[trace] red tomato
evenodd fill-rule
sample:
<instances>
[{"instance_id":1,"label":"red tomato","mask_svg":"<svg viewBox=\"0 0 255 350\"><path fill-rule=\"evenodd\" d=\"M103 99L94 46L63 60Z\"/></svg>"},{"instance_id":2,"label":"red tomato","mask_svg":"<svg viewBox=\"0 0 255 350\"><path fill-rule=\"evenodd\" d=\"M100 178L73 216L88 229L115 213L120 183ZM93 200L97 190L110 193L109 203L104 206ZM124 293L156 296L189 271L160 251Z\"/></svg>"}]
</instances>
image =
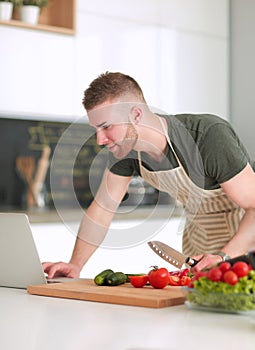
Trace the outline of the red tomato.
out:
<instances>
[{"instance_id":1,"label":"red tomato","mask_svg":"<svg viewBox=\"0 0 255 350\"><path fill-rule=\"evenodd\" d=\"M192 279L191 282L186 286L189 288L194 288L194 283L193 285Z\"/></svg>"},{"instance_id":2,"label":"red tomato","mask_svg":"<svg viewBox=\"0 0 255 350\"><path fill-rule=\"evenodd\" d=\"M223 278L224 282L225 282L231 285L235 285L238 281L238 277L236 273L234 271L230 270L229 270L224 273Z\"/></svg>"},{"instance_id":3,"label":"red tomato","mask_svg":"<svg viewBox=\"0 0 255 350\"><path fill-rule=\"evenodd\" d=\"M231 269L231 264L229 262L225 261L225 262L220 263L219 267L223 274L227 271Z\"/></svg>"},{"instance_id":4,"label":"red tomato","mask_svg":"<svg viewBox=\"0 0 255 350\"><path fill-rule=\"evenodd\" d=\"M141 287L145 286L148 281L148 275L141 275L139 276L128 276L129 279L131 284L135 287L137 288L141 288Z\"/></svg>"},{"instance_id":5,"label":"red tomato","mask_svg":"<svg viewBox=\"0 0 255 350\"><path fill-rule=\"evenodd\" d=\"M189 286L191 282L191 278L187 276L183 275L185 276L182 276L180 282L181 286Z\"/></svg>"},{"instance_id":6,"label":"red tomato","mask_svg":"<svg viewBox=\"0 0 255 350\"><path fill-rule=\"evenodd\" d=\"M237 261L239 262L235 262L232 267L232 270L236 273L238 277L243 277L247 275L249 271L249 267L247 263L243 261Z\"/></svg>"},{"instance_id":7,"label":"red tomato","mask_svg":"<svg viewBox=\"0 0 255 350\"><path fill-rule=\"evenodd\" d=\"M149 282L154 288L161 289L165 287L169 284L169 273L167 269L165 268L159 268L156 266L154 266L152 270L149 272L148 277Z\"/></svg>"},{"instance_id":8,"label":"red tomato","mask_svg":"<svg viewBox=\"0 0 255 350\"><path fill-rule=\"evenodd\" d=\"M216 281L220 281L222 278L222 272L220 268L218 267L214 267L212 268L208 271L207 276L210 280L216 282Z\"/></svg>"},{"instance_id":9,"label":"red tomato","mask_svg":"<svg viewBox=\"0 0 255 350\"><path fill-rule=\"evenodd\" d=\"M174 286L180 286L181 284L181 278L178 276L174 276L170 275L169 278L169 285Z\"/></svg>"}]
</instances>

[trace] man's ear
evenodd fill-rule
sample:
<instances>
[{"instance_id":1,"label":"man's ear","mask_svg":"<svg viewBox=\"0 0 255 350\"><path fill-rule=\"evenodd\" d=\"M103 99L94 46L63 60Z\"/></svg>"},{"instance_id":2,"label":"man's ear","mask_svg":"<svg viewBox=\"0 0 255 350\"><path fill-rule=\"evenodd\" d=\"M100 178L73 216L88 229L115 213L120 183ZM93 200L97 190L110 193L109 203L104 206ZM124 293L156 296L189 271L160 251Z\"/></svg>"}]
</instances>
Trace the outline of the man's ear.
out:
<instances>
[{"instance_id":1,"label":"man's ear","mask_svg":"<svg viewBox=\"0 0 255 350\"><path fill-rule=\"evenodd\" d=\"M136 124L138 124L140 121L142 117L143 113L142 109L138 106L133 106L130 111L130 118L129 118L131 123Z\"/></svg>"}]
</instances>

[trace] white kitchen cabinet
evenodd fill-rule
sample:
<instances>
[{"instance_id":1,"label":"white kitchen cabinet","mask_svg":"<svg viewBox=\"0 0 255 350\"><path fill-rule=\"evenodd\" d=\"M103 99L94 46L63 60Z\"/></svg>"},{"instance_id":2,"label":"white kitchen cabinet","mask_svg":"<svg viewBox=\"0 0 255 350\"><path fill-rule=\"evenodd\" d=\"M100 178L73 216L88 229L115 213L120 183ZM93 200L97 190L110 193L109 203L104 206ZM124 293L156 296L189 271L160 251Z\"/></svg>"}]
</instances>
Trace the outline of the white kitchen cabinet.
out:
<instances>
[{"instance_id":1,"label":"white kitchen cabinet","mask_svg":"<svg viewBox=\"0 0 255 350\"><path fill-rule=\"evenodd\" d=\"M228 40L228 1L193 0L188 2L183 0L143 0L126 2L113 0L107 2L100 0L91 2L79 0L77 4L77 19L75 36L18 27L13 27L1 24L0 31L0 91L1 95L0 114L4 115L27 116L40 119L40 114L52 119L59 117L66 120L73 120L86 114L82 105L83 92L96 76L106 71L122 71L133 76L141 85L149 105L168 113L193 112L212 112L226 116L228 108L228 58L227 54Z\"/></svg>"},{"instance_id":2,"label":"white kitchen cabinet","mask_svg":"<svg viewBox=\"0 0 255 350\"><path fill-rule=\"evenodd\" d=\"M0 72L1 80L0 85L1 101L0 112L8 114L8 111L17 115L32 115L37 119L41 114L50 115L72 115L73 109L73 75L74 71L73 42L73 37L35 31L31 31L24 29L1 26L0 35Z\"/></svg>"}]
</instances>

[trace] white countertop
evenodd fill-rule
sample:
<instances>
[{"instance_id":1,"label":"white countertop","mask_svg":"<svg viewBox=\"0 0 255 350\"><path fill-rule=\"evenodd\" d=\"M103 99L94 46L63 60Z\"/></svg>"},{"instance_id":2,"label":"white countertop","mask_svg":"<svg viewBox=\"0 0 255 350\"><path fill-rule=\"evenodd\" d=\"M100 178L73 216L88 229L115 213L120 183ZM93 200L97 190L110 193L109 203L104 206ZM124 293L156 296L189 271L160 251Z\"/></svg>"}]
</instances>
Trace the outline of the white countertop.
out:
<instances>
[{"instance_id":1,"label":"white countertop","mask_svg":"<svg viewBox=\"0 0 255 350\"><path fill-rule=\"evenodd\" d=\"M209 350L221 349L242 350L253 350L255 342L255 324L251 322L250 318L242 315L222 314L191 310L184 305L159 309L155 309L64 299L36 296L27 294L26 290L2 288L0 290L0 327L1 331L0 344L0 349L7 350L82 350L86 349L91 350L181 350L185 349L194 350L204 349Z\"/></svg>"},{"instance_id":2,"label":"white countertop","mask_svg":"<svg viewBox=\"0 0 255 350\"><path fill-rule=\"evenodd\" d=\"M189 310L185 305L160 309L155 309L54 298L36 296L27 294L25 290L0 287L0 328L1 332L0 345L0 350L141 350L213 350L217 349L246 350L253 350L255 342L255 326L247 316L239 315L221 314ZM117 270L131 273L144 272L152 265L164 266L164 261L157 256L145 242L126 249L99 249L85 266L80 277L90 278L107 267ZM71 253L75 238L78 223L74 223L74 228L66 226L60 223L51 223L47 224L32 224L33 233L41 260L67 260ZM172 218L169 223L164 220L126 221L115 222L114 226L121 233L127 229L127 235L137 229L137 235L141 231L149 234L150 228L155 234L152 239L162 240L179 250L181 245L181 235L179 231L181 224L180 218Z\"/></svg>"}]
</instances>

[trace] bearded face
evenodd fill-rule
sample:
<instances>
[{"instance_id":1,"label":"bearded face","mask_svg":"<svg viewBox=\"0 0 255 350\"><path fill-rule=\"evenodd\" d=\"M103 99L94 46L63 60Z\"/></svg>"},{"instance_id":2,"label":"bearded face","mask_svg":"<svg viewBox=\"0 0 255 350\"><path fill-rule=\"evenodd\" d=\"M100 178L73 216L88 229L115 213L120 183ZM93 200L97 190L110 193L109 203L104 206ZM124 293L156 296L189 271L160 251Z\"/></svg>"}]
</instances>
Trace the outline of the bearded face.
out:
<instances>
[{"instance_id":1,"label":"bearded face","mask_svg":"<svg viewBox=\"0 0 255 350\"><path fill-rule=\"evenodd\" d=\"M112 152L115 158L120 159L124 158L135 146L138 138L138 134L134 126L130 120L130 104L126 103L118 103L114 104L107 102L106 103L89 112L88 115L91 125L96 128L97 141L98 145L102 145L108 148L109 151Z\"/></svg>"},{"instance_id":2,"label":"bearded face","mask_svg":"<svg viewBox=\"0 0 255 350\"><path fill-rule=\"evenodd\" d=\"M118 159L121 159L125 157L129 152L133 150L136 144L138 137L138 135L133 125L132 124L128 124L126 133L124 137L121 141L117 141L115 142L113 147L108 147L111 152L113 152L114 157Z\"/></svg>"}]
</instances>

